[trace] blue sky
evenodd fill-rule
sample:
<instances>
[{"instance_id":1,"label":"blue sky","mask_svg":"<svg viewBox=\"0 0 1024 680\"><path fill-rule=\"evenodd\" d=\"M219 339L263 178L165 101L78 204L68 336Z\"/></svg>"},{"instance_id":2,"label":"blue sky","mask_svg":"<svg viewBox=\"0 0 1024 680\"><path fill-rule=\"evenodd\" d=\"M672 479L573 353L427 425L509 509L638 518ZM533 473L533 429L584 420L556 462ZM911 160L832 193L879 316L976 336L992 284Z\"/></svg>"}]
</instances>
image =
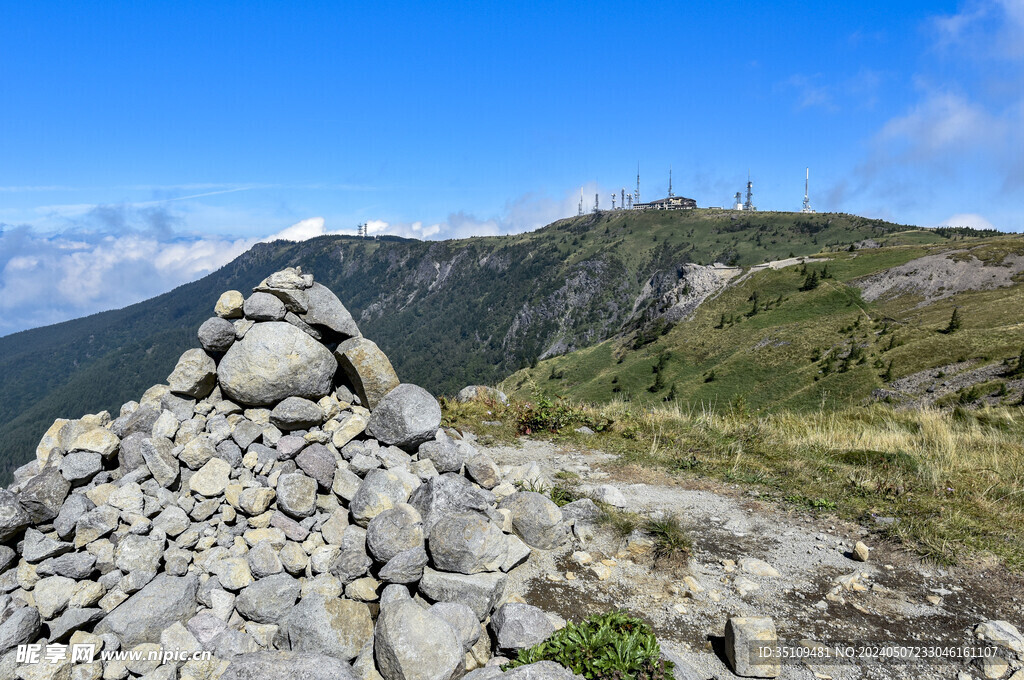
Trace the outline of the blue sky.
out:
<instances>
[{"instance_id":1,"label":"blue sky","mask_svg":"<svg viewBox=\"0 0 1024 680\"><path fill-rule=\"evenodd\" d=\"M967 2L753 3L419 3L151 2L0 2L0 335L141 300L215 269L259 240L349 231L367 221L375 232L437 239L528 230L575 212L582 187L590 204L598 191L607 207L611 191L633 187L638 162L644 199L665 195L671 165L675 191L705 205L727 205L751 172L760 209L798 210L802 199L804 167L811 167L811 206L928 226L950 223L1024 230L1024 0L972 0Z\"/></svg>"}]
</instances>

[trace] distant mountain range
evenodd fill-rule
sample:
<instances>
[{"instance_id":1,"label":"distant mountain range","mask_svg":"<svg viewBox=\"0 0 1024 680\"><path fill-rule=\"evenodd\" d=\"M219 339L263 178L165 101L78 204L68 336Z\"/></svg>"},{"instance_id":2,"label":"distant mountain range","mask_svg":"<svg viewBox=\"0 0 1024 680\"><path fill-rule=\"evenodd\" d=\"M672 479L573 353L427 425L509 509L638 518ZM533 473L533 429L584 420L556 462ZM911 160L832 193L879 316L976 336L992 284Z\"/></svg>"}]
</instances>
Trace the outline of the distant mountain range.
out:
<instances>
[{"instance_id":1,"label":"distant mountain range","mask_svg":"<svg viewBox=\"0 0 1024 680\"><path fill-rule=\"evenodd\" d=\"M165 379L183 350L196 346L195 330L211 314L218 294L227 288L249 292L265 275L288 266L300 266L337 293L356 318L363 332L385 350L403 379L449 395L468 383L493 383L552 356L554 362L574 362L572 351L592 347L611 356L623 337L636 344L636 333L657 333L696 312L695 321L728 309L733 317L750 307L745 290L760 286L758 315L710 333L706 342L716 346L743 345L738 333L767 322L797 300L795 267L750 274L731 269L828 251L841 252L858 243L886 247L841 254L830 266L833 277L807 297L821 301L799 312L812 317L835 305L862 305L846 284L850 277L905 262L932 246L962 247L963 232L923 230L843 214L745 213L715 210L609 211L563 220L531 233L431 242L395 238L322 237L306 241L260 244L210 276L130 307L0 338L0 475L31 459L40 436L54 419L107 409L114 414L123 402L138 398L146 387ZM612 395L594 375L542 384L582 395ZM685 322L659 340L638 344L642 356L654 351L692 322ZM674 379L678 388L713 384L677 377L670 357L663 380ZM639 379L622 377L620 383L643 398L650 394ZM533 381L550 367L544 362L528 376ZM707 278L730 276L730 285L723 287ZM710 285L709 302L692 303ZM947 310L950 302L944 301L925 309ZM800 350L801 361L809 361L809 351ZM822 353L833 346L822 339ZM617 367L631 368L630 358Z\"/></svg>"}]
</instances>

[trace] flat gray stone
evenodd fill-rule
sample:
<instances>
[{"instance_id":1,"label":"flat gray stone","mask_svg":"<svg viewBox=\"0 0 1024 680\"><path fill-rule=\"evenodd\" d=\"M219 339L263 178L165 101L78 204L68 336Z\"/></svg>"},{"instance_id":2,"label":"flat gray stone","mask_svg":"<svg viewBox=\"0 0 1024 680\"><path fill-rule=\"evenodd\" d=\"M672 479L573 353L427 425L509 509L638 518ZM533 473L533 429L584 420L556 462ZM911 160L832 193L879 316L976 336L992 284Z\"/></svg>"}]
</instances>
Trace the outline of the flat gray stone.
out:
<instances>
[{"instance_id":1,"label":"flat gray stone","mask_svg":"<svg viewBox=\"0 0 1024 680\"><path fill-rule=\"evenodd\" d=\"M498 653L511 658L516 656L519 650L529 648L546 640L555 630L554 626L542 610L528 603L505 603L492 615L489 627L494 636Z\"/></svg>"},{"instance_id":2,"label":"flat gray stone","mask_svg":"<svg viewBox=\"0 0 1024 680\"><path fill-rule=\"evenodd\" d=\"M403 584L416 583L422 578L425 566L429 562L425 547L419 546L414 548L398 553L380 569L379 576L382 581L393 584Z\"/></svg>"},{"instance_id":3,"label":"flat gray stone","mask_svg":"<svg viewBox=\"0 0 1024 680\"><path fill-rule=\"evenodd\" d=\"M304 293L306 311L299 315L302 320L315 328L328 330L336 337L341 339L359 336L360 332L352 316L332 291L321 284L314 282Z\"/></svg>"},{"instance_id":4,"label":"flat gray stone","mask_svg":"<svg viewBox=\"0 0 1024 680\"><path fill-rule=\"evenodd\" d=\"M505 535L500 528L486 517L476 513L462 513L442 517L431 529L428 548L435 567L443 571L469 574L498 571L506 559L507 547Z\"/></svg>"},{"instance_id":5,"label":"flat gray stone","mask_svg":"<svg viewBox=\"0 0 1024 680\"><path fill-rule=\"evenodd\" d=\"M270 413L270 422L283 431L306 430L319 425L323 422L324 416L323 411L317 403L301 397L293 396L286 398L276 405Z\"/></svg>"},{"instance_id":6,"label":"flat gray stone","mask_svg":"<svg viewBox=\"0 0 1024 680\"><path fill-rule=\"evenodd\" d=\"M294 517L306 517L312 515L316 506L317 481L301 473L280 474L277 486L277 502L281 511Z\"/></svg>"},{"instance_id":7,"label":"flat gray stone","mask_svg":"<svg viewBox=\"0 0 1024 680\"><path fill-rule=\"evenodd\" d=\"M123 647L130 648L145 642L159 642L161 631L176 622L184 624L195 614L197 605L198 575L192 574L180 578L161 574L109 613L96 627L95 634L114 633L121 639Z\"/></svg>"},{"instance_id":8,"label":"flat gray stone","mask_svg":"<svg viewBox=\"0 0 1024 680\"><path fill-rule=\"evenodd\" d=\"M275 640L278 646L292 650L321 653L347 662L355 658L366 643L372 639L374 631L369 608L366 604L346 599L333 598L327 599L317 593L306 597L296 606L292 608L279 621L280 630Z\"/></svg>"},{"instance_id":9,"label":"flat gray stone","mask_svg":"<svg viewBox=\"0 0 1024 680\"><path fill-rule=\"evenodd\" d=\"M62 460L59 468L63 477L74 485L86 483L103 469L102 457L99 453L84 451L78 451L67 454Z\"/></svg>"},{"instance_id":10,"label":"flat gray stone","mask_svg":"<svg viewBox=\"0 0 1024 680\"><path fill-rule=\"evenodd\" d=\"M485 619L502 596L507 578L502 572L479 573L472 575L455 574L433 570L428 567L424 569L424 573L418 587L424 596L435 602L460 602L470 607L481 622Z\"/></svg>"},{"instance_id":11,"label":"flat gray stone","mask_svg":"<svg viewBox=\"0 0 1024 680\"><path fill-rule=\"evenodd\" d=\"M286 574L281 573L260 579L242 589L235 600L235 609L248 620L264 624L275 624L292 608L300 594L300 585L298 580Z\"/></svg>"},{"instance_id":12,"label":"flat gray stone","mask_svg":"<svg viewBox=\"0 0 1024 680\"><path fill-rule=\"evenodd\" d=\"M394 445L409 451L415 450L419 445L434 438L441 421L441 411L438 402L431 394L421 387L403 382L384 396L372 412L367 428L367 433L385 445Z\"/></svg>"},{"instance_id":13,"label":"flat gray stone","mask_svg":"<svg viewBox=\"0 0 1024 680\"><path fill-rule=\"evenodd\" d=\"M280 321L284 319L286 312L285 304L275 296L265 292L255 292L244 302L243 309L245 317L253 321Z\"/></svg>"},{"instance_id":14,"label":"flat gray stone","mask_svg":"<svg viewBox=\"0 0 1024 680\"><path fill-rule=\"evenodd\" d=\"M334 455L322 444L314 443L303 449L295 458L295 462L300 469L308 475L316 480L321 491L328 491L332 486L337 465ZM277 448L280 452L280 440Z\"/></svg>"},{"instance_id":15,"label":"flat gray stone","mask_svg":"<svg viewBox=\"0 0 1024 680\"><path fill-rule=\"evenodd\" d=\"M273 680L281 677L285 668L287 680L361 680L349 664L339 663L337 658L311 652L261 651L239 655L232 658L230 664L219 680Z\"/></svg>"},{"instance_id":16,"label":"flat gray stone","mask_svg":"<svg viewBox=\"0 0 1024 680\"><path fill-rule=\"evenodd\" d=\"M33 607L25 607L16 609L4 620L0 624L0 654L3 654L21 644L25 644L36 639L41 626L41 618L38 610Z\"/></svg>"},{"instance_id":17,"label":"flat gray stone","mask_svg":"<svg viewBox=\"0 0 1024 680\"><path fill-rule=\"evenodd\" d=\"M33 524L38 524L48 522L57 516L71 488L71 484L64 478L56 467L48 467L27 481L18 496L18 502ZM8 510L5 496L0 495L0 536L9 528L17 525L19 513Z\"/></svg>"},{"instance_id":18,"label":"flat gray stone","mask_svg":"<svg viewBox=\"0 0 1024 680\"><path fill-rule=\"evenodd\" d=\"M339 344L335 354L339 364L363 405L372 410L376 408L385 395L400 384L399 380L388 358L373 341L362 337L356 337Z\"/></svg>"},{"instance_id":19,"label":"flat gray stone","mask_svg":"<svg viewBox=\"0 0 1024 680\"><path fill-rule=\"evenodd\" d=\"M502 500L498 508L511 511L513 531L530 547L544 549L552 549L564 543L568 535L568 527L562 520L562 514L559 508L548 498L537 492L526 491L513 494Z\"/></svg>"},{"instance_id":20,"label":"flat gray stone","mask_svg":"<svg viewBox=\"0 0 1024 680\"><path fill-rule=\"evenodd\" d=\"M174 369L168 378L168 384L172 393L201 399L207 396L212 390L216 383L216 376L217 367L213 359L202 349L197 348L188 350L182 354Z\"/></svg>"},{"instance_id":21,"label":"flat gray stone","mask_svg":"<svg viewBox=\"0 0 1024 680\"><path fill-rule=\"evenodd\" d=\"M27 562L36 563L69 552L74 549L73 544L53 539L32 528L28 528L25 533L25 537L22 549L22 555Z\"/></svg>"}]
</instances>

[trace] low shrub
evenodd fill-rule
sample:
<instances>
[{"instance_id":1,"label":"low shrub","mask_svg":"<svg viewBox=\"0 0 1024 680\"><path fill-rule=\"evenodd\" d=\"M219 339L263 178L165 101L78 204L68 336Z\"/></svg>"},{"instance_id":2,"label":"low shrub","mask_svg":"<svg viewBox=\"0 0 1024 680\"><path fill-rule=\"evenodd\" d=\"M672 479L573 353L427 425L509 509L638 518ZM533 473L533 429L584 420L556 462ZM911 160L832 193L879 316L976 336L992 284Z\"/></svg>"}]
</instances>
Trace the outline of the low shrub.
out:
<instances>
[{"instance_id":1,"label":"low shrub","mask_svg":"<svg viewBox=\"0 0 1024 680\"><path fill-rule=\"evenodd\" d=\"M600 615L595 615L578 624L571 622L538 645L519 651L518 657L504 668L512 668L547 660L556 662L589 680L674 680L673 663L662 659L660 646L650 627L642 621L622 611L616 611Z\"/></svg>"}]
</instances>

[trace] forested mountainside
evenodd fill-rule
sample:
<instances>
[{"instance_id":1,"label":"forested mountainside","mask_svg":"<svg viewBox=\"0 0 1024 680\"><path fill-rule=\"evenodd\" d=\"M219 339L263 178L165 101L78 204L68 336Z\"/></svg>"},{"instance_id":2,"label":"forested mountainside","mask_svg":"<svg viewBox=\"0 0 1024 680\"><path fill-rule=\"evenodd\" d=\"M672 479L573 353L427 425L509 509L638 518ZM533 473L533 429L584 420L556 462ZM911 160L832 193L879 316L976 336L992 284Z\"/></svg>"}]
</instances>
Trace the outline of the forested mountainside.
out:
<instances>
[{"instance_id":1,"label":"forested mountainside","mask_svg":"<svg viewBox=\"0 0 1024 680\"><path fill-rule=\"evenodd\" d=\"M145 388L166 378L180 353L195 345L194 331L211 313L218 294L227 288L247 292L270 272L298 265L335 291L356 317L361 329L387 352L401 377L439 393L451 393L468 383L492 383L537 360L593 345L652 321L661 283L679 280L679 272L689 264L750 266L770 260L840 249L857 242L888 243L945 241L943 234L842 214L754 213L696 210L692 211L608 211L562 220L531 233L435 242L394 238L323 237L298 243L281 241L258 245L211 275L140 304L0 338L0 472L5 474L31 456L38 439L54 419L107 409L115 413L122 402L138 397Z\"/></svg>"}]
</instances>

